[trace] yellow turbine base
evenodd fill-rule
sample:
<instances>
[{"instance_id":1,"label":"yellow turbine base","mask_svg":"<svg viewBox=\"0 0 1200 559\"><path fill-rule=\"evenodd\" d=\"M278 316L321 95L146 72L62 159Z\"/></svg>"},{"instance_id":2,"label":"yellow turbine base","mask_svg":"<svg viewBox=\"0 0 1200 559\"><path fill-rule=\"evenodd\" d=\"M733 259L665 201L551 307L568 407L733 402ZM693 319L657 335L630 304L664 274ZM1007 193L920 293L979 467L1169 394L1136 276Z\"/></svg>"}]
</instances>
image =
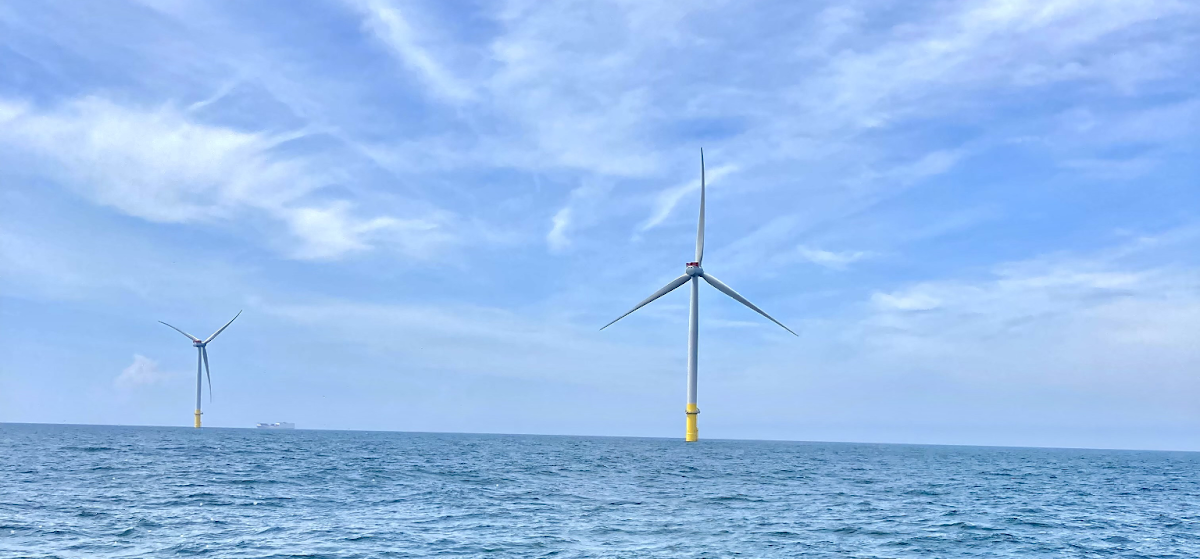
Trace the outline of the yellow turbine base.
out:
<instances>
[{"instance_id":1,"label":"yellow turbine base","mask_svg":"<svg viewBox=\"0 0 1200 559\"><path fill-rule=\"evenodd\" d=\"M202 413L200 410L196 410L195 413L194 427L197 428L201 428L201 417Z\"/></svg>"},{"instance_id":2,"label":"yellow turbine base","mask_svg":"<svg viewBox=\"0 0 1200 559\"><path fill-rule=\"evenodd\" d=\"M686 423L685 442L696 442L698 438L697 416L699 412L698 408L696 404L688 404L686 412Z\"/></svg>"}]
</instances>

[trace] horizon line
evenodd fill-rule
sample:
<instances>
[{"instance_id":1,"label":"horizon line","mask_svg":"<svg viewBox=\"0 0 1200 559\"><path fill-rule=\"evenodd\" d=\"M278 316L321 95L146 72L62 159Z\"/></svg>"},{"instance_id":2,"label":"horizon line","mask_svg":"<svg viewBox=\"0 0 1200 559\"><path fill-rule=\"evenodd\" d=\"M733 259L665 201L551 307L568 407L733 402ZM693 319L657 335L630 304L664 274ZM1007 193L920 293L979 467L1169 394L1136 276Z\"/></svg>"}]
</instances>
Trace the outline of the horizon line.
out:
<instances>
[{"instance_id":1,"label":"horizon line","mask_svg":"<svg viewBox=\"0 0 1200 559\"><path fill-rule=\"evenodd\" d=\"M703 440L713 442L768 442L810 444L878 445L901 446L925 446L1004 449L1057 450L1188 453L1200 454L1200 449L1118 448L1055 446L967 444L945 443L919 443L864 441L839 441L783 439L725 438L709 438ZM648 439L678 441L678 437L662 436L524 433L478 432L448 431L421 431L353 429L305 428L284 429L284 431L314 431L372 433L389 433L447 435L476 435L499 436L597 438ZM178 425L128 424L113 424L22 422L0 421L0 426L11 425L80 427L112 427L182 429L190 431L217 430L247 430L258 431L258 427L205 427L198 430L193 427Z\"/></svg>"}]
</instances>

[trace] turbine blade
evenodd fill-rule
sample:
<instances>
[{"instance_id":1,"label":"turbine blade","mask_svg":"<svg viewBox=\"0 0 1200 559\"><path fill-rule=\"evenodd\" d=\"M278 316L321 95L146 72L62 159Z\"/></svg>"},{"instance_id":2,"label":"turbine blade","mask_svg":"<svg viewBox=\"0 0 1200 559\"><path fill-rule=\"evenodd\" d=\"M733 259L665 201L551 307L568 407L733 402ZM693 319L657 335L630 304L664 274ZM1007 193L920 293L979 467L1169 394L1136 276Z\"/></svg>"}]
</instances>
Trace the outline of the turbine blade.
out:
<instances>
[{"instance_id":1,"label":"turbine blade","mask_svg":"<svg viewBox=\"0 0 1200 559\"><path fill-rule=\"evenodd\" d=\"M239 316L242 311L240 309L236 316L223 326L204 341L205 344L211 341L216 337L232 323Z\"/></svg>"},{"instance_id":2,"label":"turbine blade","mask_svg":"<svg viewBox=\"0 0 1200 559\"><path fill-rule=\"evenodd\" d=\"M604 329L660 297L684 284L692 278L685 274L669 283L665 286L654 293L627 312L603 327L600 330Z\"/></svg>"},{"instance_id":3,"label":"turbine blade","mask_svg":"<svg viewBox=\"0 0 1200 559\"><path fill-rule=\"evenodd\" d=\"M762 315L794 335L799 336L780 322L772 317L716 278L705 273L702 277L711 285L720 291Z\"/></svg>"},{"instance_id":4,"label":"turbine blade","mask_svg":"<svg viewBox=\"0 0 1200 559\"><path fill-rule=\"evenodd\" d=\"M200 341L199 339L171 325L161 321L158 321L161 323L179 332L187 337L193 341Z\"/></svg>"},{"instance_id":5,"label":"turbine blade","mask_svg":"<svg viewBox=\"0 0 1200 559\"><path fill-rule=\"evenodd\" d=\"M705 216L705 193L706 187L703 151L701 147L701 196L699 216L695 260L698 263L702 263L704 244Z\"/></svg>"},{"instance_id":6,"label":"turbine blade","mask_svg":"<svg viewBox=\"0 0 1200 559\"><path fill-rule=\"evenodd\" d=\"M203 358L205 368L206 376L208 380L208 384L210 395L210 404L212 401L212 392L211 377L208 360L206 348L202 347L201 350L201 354Z\"/></svg>"}]
</instances>

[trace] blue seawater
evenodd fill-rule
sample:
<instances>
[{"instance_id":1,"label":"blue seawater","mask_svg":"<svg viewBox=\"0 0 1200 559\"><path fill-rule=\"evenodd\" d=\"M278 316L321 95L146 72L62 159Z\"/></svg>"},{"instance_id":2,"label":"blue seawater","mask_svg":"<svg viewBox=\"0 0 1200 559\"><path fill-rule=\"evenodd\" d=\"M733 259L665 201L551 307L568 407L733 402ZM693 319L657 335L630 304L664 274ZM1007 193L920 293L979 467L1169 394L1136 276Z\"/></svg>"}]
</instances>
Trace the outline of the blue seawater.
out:
<instances>
[{"instance_id":1,"label":"blue seawater","mask_svg":"<svg viewBox=\"0 0 1200 559\"><path fill-rule=\"evenodd\" d=\"M695 445L664 439L126 427L0 424L0 557L737 557L1145 557L1200 558L1200 453L731 441L702 441Z\"/></svg>"}]
</instances>

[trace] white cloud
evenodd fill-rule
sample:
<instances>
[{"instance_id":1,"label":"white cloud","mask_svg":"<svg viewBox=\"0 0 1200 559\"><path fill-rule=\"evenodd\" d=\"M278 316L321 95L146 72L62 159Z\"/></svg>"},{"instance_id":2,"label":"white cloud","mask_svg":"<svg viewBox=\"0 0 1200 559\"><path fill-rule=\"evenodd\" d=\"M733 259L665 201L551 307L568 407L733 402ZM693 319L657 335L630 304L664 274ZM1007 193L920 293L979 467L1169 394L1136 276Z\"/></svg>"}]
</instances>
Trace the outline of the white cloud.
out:
<instances>
[{"instance_id":1,"label":"white cloud","mask_svg":"<svg viewBox=\"0 0 1200 559\"><path fill-rule=\"evenodd\" d=\"M551 251L559 252L571 247L572 241L568 234L572 232L577 232L593 224L596 219L595 208L600 200L609 193L610 188L607 183L595 181L590 181L572 190L565 205L557 211L551 219L551 227L546 236L546 241Z\"/></svg>"},{"instance_id":2,"label":"white cloud","mask_svg":"<svg viewBox=\"0 0 1200 559\"><path fill-rule=\"evenodd\" d=\"M1164 398L1178 405L1178 391L1185 386L1200 389L1193 367L1200 366L1200 348L1191 335L1200 328L1200 277L1194 269L1170 265L1141 265L1150 250L1163 250L1164 243L1179 242L1179 235L1164 235L1152 243L1141 238L1119 248L1088 258L1055 256L997 266L991 276L974 280L938 280L919 283L893 292L872 294L873 310L854 334L866 343L862 351L908 370L927 371L985 382L1025 382L1038 386L1070 386L1077 390L1102 391L1123 397Z\"/></svg>"},{"instance_id":3,"label":"white cloud","mask_svg":"<svg viewBox=\"0 0 1200 559\"><path fill-rule=\"evenodd\" d=\"M440 136L425 139L409 148L430 153L431 157L412 160L419 165L441 165L447 160L466 160L478 164L535 169L563 167L616 176L644 176L658 169L651 137L656 104L646 81L649 72L640 57L653 45L669 39L663 20L678 22L680 10L628 5L578 5L514 2L487 5L498 9L481 15L492 17L487 28L497 32L482 43L467 47L437 38L438 24L430 14L382 0L351 1L363 18L364 29L389 47L388 52L399 62L414 71L435 96L455 103L456 116L465 127ZM627 25L640 28L637 34L627 34ZM592 18L593 12L604 12L603 18ZM618 35L630 40L611 41ZM421 25L412 20L422 16Z\"/></svg>"},{"instance_id":4,"label":"white cloud","mask_svg":"<svg viewBox=\"0 0 1200 559\"><path fill-rule=\"evenodd\" d=\"M309 198L342 178L313 158L283 155L276 148L296 135L269 135L204 124L170 105L148 110L120 106L102 98L89 97L70 102L56 110L39 111L17 102L0 100L0 144L12 153L29 154L26 164L62 181L95 202L150 221L170 223L210 223L254 216L283 224L293 235L291 240L280 243L288 254L300 258L331 259L370 248L387 232L401 239L388 244L415 256L428 253L429 245L443 245L450 235L443 226L448 216L438 213L407 219L390 216L363 217L355 214L350 201L314 202Z\"/></svg>"},{"instance_id":5,"label":"white cloud","mask_svg":"<svg viewBox=\"0 0 1200 559\"><path fill-rule=\"evenodd\" d=\"M407 66L418 74L436 96L454 102L470 100L474 95L470 88L437 61L429 49L422 46L422 40L400 8L393 3L386 0L364 0L354 3L366 16L364 25L382 42Z\"/></svg>"},{"instance_id":6,"label":"white cloud","mask_svg":"<svg viewBox=\"0 0 1200 559\"><path fill-rule=\"evenodd\" d=\"M873 253L865 251L851 251L835 252L801 245L797 249L797 253L805 260L814 264L837 270L845 269L850 264L873 256Z\"/></svg>"},{"instance_id":7,"label":"white cloud","mask_svg":"<svg viewBox=\"0 0 1200 559\"><path fill-rule=\"evenodd\" d=\"M546 237L546 240L552 250L559 251L563 250L569 246L570 242L566 235L566 231L571 222L572 207L568 206L559 210L552 218L552 226Z\"/></svg>"},{"instance_id":8,"label":"white cloud","mask_svg":"<svg viewBox=\"0 0 1200 559\"><path fill-rule=\"evenodd\" d=\"M898 162L890 162L884 165L872 166L847 180L847 186L851 187L851 191L859 194L861 202L868 204L897 195L931 178L947 173L967 155L968 149L963 148L952 150L937 149L926 153L917 158Z\"/></svg>"},{"instance_id":9,"label":"white cloud","mask_svg":"<svg viewBox=\"0 0 1200 559\"><path fill-rule=\"evenodd\" d=\"M1068 62L1099 65L1118 54L1101 42L1136 25L1190 10L1185 3L1169 0L1161 1L1115 0L1104 2L1072 0L994 0L953 5L958 8L925 24L907 25L895 29L891 37L872 48L847 50L834 56L822 78L812 83L811 93L831 114L862 127L882 126L917 113L932 111L944 112L965 97L962 92L986 88L1029 85L1030 64L1037 64L1040 81L1089 77L1108 79L1110 75L1082 73Z\"/></svg>"},{"instance_id":10,"label":"white cloud","mask_svg":"<svg viewBox=\"0 0 1200 559\"><path fill-rule=\"evenodd\" d=\"M730 20L717 25L722 7L653 2L629 4L562 4L515 1L491 5L489 33L468 48L437 39L437 23L421 10L379 1L357 2L370 34L396 44L390 51L403 64L427 75L426 80L446 98L467 98L457 92L469 81L472 102L454 108L462 129L395 145L394 152L426 153L429 157L386 155L419 166L479 164L523 168L563 167L616 176L656 176L662 172L660 152L673 150L679 123L718 121L733 124L720 138L722 149L754 179L770 182L776 177L754 175L765 166L802 175L828 172L826 195L842 182L852 183L844 196L875 200L954 168L966 152L959 146L895 146L888 137L869 137L921 119L954 119L966 113L968 124L993 116L995 94L1065 80L1111 85L1113 71L1099 71L1118 56L1130 67L1128 44L1155 43L1154 39L1125 37L1132 29L1187 10L1183 2L1116 0L1093 6L1073 0L1042 2L992 0L947 6L886 26L872 5L836 6L783 13L805 29L803 42L788 34L759 35ZM641 230L661 225L688 190L663 190ZM722 64L722 54L737 51L737 64ZM395 38L382 21L397 17ZM1155 53L1188 51L1177 49L1149 49ZM713 63L728 70L710 73ZM1078 153L1067 159L1085 161Z\"/></svg>"},{"instance_id":11,"label":"white cloud","mask_svg":"<svg viewBox=\"0 0 1200 559\"><path fill-rule=\"evenodd\" d=\"M140 354L135 354L132 363L121 372L113 381L115 386L122 389L134 389L139 387L164 383L178 376L177 374L163 372L159 370L158 363Z\"/></svg>"},{"instance_id":12,"label":"white cloud","mask_svg":"<svg viewBox=\"0 0 1200 559\"><path fill-rule=\"evenodd\" d=\"M431 257L430 250L450 243L449 236L444 233L445 220L443 216L435 214L425 219L413 219L403 220L390 217L359 219L350 214L352 207L348 202L340 201L324 207L302 207L286 213L286 218L293 234L303 241L292 253L296 258L318 260L335 259L347 254L369 250L377 245L400 245L407 254ZM404 241L415 238L420 242L403 245Z\"/></svg>"},{"instance_id":13,"label":"white cloud","mask_svg":"<svg viewBox=\"0 0 1200 559\"><path fill-rule=\"evenodd\" d=\"M317 188L297 161L273 159L268 152L278 141L264 136L195 123L170 106L145 111L119 106L100 98L90 97L71 102L57 111L40 112L28 108L6 120L0 138L11 150L30 152L41 159L43 171L71 181L72 186L99 203L114 207L131 215L158 222L195 222L230 216L240 204L273 205Z\"/></svg>"},{"instance_id":14,"label":"white cloud","mask_svg":"<svg viewBox=\"0 0 1200 559\"><path fill-rule=\"evenodd\" d=\"M665 220L684 197L690 194L696 194L697 212L699 202L700 178L696 178L672 188L665 189L659 193L653 211L646 221L640 226L639 230L644 232L659 225ZM737 166L730 164L720 166L707 171L705 176L706 190L722 179L737 170Z\"/></svg>"},{"instance_id":15,"label":"white cloud","mask_svg":"<svg viewBox=\"0 0 1200 559\"><path fill-rule=\"evenodd\" d=\"M619 176L649 175L659 167L649 138L658 108L655 93L646 81L656 73L644 65L644 48L668 39L667 26L657 25L664 18L676 18L665 10L641 9L635 6L508 2L495 15L499 33L489 44L487 53L494 66L488 76L482 79L500 117L514 133L503 138L504 143L528 146L520 150L504 150L511 163L540 167L548 164ZM654 28L653 32L631 33L628 27L640 23Z\"/></svg>"},{"instance_id":16,"label":"white cloud","mask_svg":"<svg viewBox=\"0 0 1200 559\"><path fill-rule=\"evenodd\" d=\"M941 306L941 301L936 297L927 293L909 291L901 294L893 294L877 292L872 294L871 299L878 307L887 310L912 311L921 311L934 309Z\"/></svg>"}]
</instances>

